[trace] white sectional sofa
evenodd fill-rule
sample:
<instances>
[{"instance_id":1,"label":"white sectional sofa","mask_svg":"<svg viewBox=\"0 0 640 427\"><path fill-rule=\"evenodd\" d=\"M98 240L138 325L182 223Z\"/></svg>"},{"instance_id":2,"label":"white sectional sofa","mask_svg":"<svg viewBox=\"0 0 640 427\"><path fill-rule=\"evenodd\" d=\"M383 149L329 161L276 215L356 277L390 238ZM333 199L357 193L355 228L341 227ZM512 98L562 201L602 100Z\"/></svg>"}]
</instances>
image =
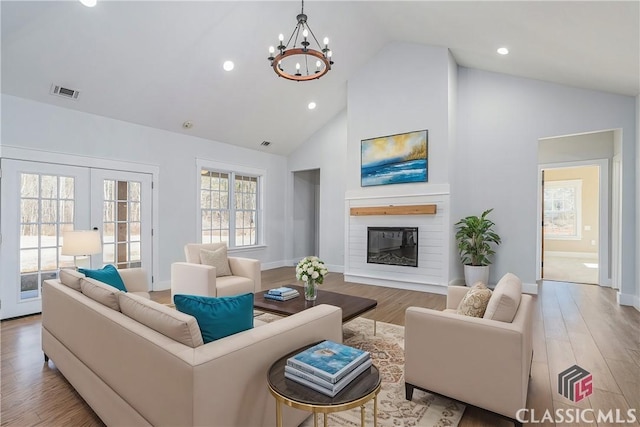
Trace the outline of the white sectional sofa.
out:
<instances>
[{"instance_id":1,"label":"white sectional sofa","mask_svg":"<svg viewBox=\"0 0 640 427\"><path fill-rule=\"evenodd\" d=\"M271 323L255 322L255 328L203 345L194 318L158 303L114 289L115 296L86 277L80 291L63 284L58 280L46 280L43 286L42 345L46 361L49 357L65 377L106 424L112 426L243 426L270 426L275 424L275 402L268 390L266 379L268 367L280 357L304 345L325 339L342 342L341 309L327 305L320 305ZM284 413L284 425L297 426L308 416L308 412L286 407ZM107 298L112 306L118 300L117 307L111 308L86 295L102 299Z\"/></svg>"}]
</instances>

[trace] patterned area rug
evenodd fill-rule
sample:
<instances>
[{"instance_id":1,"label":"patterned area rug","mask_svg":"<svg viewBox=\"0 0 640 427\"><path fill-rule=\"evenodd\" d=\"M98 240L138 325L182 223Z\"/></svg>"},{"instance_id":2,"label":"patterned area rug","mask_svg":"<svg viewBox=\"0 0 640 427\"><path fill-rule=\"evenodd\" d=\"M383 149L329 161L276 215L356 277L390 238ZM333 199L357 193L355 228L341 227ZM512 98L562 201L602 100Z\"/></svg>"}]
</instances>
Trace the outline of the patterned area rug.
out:
<instances>
[{"instance_id":1,"label":"patterned area rug","mask_svg":"<svg viewBox=\"0 0 640 427\"><path fill-rule=\"evenodd\" d=\"M378 368L382 376L382 387L378 399L378 427L434 427L457 426L463 414L465 406L448 399L426 393L415 389L412 402L405 399L404 380L404 327L377 321L377 335L373 336L373 320L357 318L343 325L344 343L370 352L374 363ZM328 425L331 427L360 426L360 408L334 413L329 415ZM373 401L366 404L366 425L373 425ZM277 320L278 316L265 313L256 318L266 322ZM301 427L313 427L313 418L311 417L303 423ZM318 415L319 423L322 423L322 415Z\"/></svg>"}]
</instances>

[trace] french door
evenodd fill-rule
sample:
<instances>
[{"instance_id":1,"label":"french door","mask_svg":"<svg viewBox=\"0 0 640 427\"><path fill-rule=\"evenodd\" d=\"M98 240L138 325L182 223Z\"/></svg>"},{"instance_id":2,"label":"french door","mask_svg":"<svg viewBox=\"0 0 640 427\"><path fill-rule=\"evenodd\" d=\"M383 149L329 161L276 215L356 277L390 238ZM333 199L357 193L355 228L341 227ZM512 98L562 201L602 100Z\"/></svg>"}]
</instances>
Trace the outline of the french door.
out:
<instances>
[{"instance_id":1,"label":"french door","mask_svg":"<svg viewBox=\"0 0 640 427\"><path fill-rule=\"evenodd\" d=\"M103 246L102 253L91 256L91 268L98 268L108 262L119 268L143 267L152 272L151 235L151 175L145 174L16 160L2 159L2 212L0 222L2 232L0 280L1 319L41 312L41 285L43 280L56 277L59 268L75 266L73 257L62 255L63 231L68 230L85 230L96 228L101 231Z\"/></svg>"}]
</instances>

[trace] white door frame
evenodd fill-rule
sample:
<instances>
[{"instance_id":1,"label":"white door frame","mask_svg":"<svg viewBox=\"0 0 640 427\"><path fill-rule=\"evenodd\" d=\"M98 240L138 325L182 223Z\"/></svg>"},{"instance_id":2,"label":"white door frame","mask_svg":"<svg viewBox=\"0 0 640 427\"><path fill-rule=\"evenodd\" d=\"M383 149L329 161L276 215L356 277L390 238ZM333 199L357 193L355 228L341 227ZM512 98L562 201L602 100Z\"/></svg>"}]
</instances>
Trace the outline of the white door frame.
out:
<instances>
[{"instance_id":1,"label":"white door frame","mask_svg":"<svg viewBox=\"0 0 640 427\"><path fill-rule=\"evenodd\" d=\"M159 233L159 200L158 193L159 173L160 169L158 165L107 159L41 150L27 149L10 146L2 146L2 158L31 161L72 166L76 166L125 171L123 172L147 173L152 175L152 227L154 231L152 242L152 253L153 267L149 279L159 277L159 253L158 249ZM154 280L151 286L153 291L159 280Z\"/></svg>"},{"instance_id":2,"label":"white door frame","mask_svg":"<svg viewBox=\"0 0 640 427\"><path fill-rule=\"evenodd\" d=\"M609 268L609 244L610 240L609 227L609 209L611 202L609 191L609 159L596 159L590 160L542 164L538 164L537 204L537 223L536 230L537 235L536 254L536 276L537 280L542 280L541 268L542 252L541 254L542 231L541 225L543 220L541 209L538 208L542 205L542 169L567 168L585 166L599 166L599 244L598 242L599 273L598 282L600 286L611 286L611 278ZM611 265L615 262L612 258Z\"/></svg>"},{"instance_id":3,"label":"white door frame","mask_svg":"<svg viewBox=\"0 0 640 427\"><path fill-rule=\"evenodd\" d=\"M612 204L611 208L612 216L611 220L612 234L611 238L612 243L611 266L611 286L619 291L621 287L622 255L621 223L622 203L621 193L622 179L622 154L617 154L613 157L612 166Z\"/></svg>"}]
</instances>

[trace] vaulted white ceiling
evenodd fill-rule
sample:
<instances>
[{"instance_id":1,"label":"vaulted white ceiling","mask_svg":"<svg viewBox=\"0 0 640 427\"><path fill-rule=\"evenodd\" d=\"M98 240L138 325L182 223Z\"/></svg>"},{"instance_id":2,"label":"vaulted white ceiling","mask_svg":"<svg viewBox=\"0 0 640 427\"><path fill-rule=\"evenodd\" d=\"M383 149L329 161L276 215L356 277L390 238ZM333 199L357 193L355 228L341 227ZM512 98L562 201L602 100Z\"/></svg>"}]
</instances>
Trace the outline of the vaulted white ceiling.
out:
<instances>
[{"instance_id":1,"label":"vaulted white ceiling","mask_svg":"<svg viewBox=\"0 0 640 427\"><path fill-rule=\"evenodd\" d=\"M458 65L633 96L640 92L639 1L522 1L502 2L480 1L307 1L304 6L312 29L320 39L328 35L334 54L334 69L318 81L297 83L278 78L268 64L268 46L277 44L278 33L291 34L301 7L299 1L99 1L95 8L86 8L76 1L1 1L2 92L9 94L125 121L280 154L288 154L346 106L346 84L387 42L398 41L449 47ZM78 101L49 95L52 83L81 91ZM411 64L389 64L399 77ZM228 59L236 63L232 73L222 70L222 63ZM498 47L507 46L511 53L505 57L495 54ZM188 119L194 123L192 129L184 129L181 124ZM306 105L312 100L319 106L310 112ZM273 143L268 149L259 146L264 139Z\"/></svg>"}]
</instances>

